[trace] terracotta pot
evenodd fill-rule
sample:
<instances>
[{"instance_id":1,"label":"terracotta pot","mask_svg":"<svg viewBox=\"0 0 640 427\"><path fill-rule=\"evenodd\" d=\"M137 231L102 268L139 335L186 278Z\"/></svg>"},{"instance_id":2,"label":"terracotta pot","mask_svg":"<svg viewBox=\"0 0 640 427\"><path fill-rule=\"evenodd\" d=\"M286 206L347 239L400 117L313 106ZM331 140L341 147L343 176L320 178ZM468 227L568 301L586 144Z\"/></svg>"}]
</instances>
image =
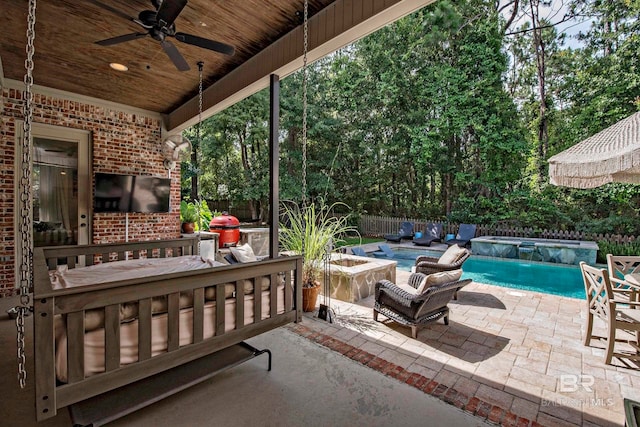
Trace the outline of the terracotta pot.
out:
<instances>
[{"instance_id":1,"label":"terracotta pot","mask_svg":"<svg viewBox=\"0 0 640 427\"><path fill-rule=\"evenodd\" d=\"M195 232L195 223L182 223L182 232L186 234L191 234Z\"/></svg>"},{"instance_id":2,"label":"terracotta pot","mask_svg":"<svg viewBox=\"0 0 640 427\"><path fill-rule=\"evenodd\" d=\"M320 290L320 284L316 284L315 286L311 287L302 287L303 295L303 308L302 306L304 312L311 312L315 310L317 298L319 294Z\"/></svg>"}]
</instances>

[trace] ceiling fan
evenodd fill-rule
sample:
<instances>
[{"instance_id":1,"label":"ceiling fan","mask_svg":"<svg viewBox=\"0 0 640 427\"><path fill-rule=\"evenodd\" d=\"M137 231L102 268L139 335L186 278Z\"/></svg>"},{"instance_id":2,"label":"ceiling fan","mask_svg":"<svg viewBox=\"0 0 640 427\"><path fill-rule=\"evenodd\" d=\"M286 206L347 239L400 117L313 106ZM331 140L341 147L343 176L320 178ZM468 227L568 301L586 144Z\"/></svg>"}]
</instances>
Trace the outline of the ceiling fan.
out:
<instances>
[{"instance_id":1,"label":"ceiling fan","mask_svg":"<svg viewBox=\"0 0 640 427\"><path fill-rule=\"evenodd\" d=\"M166 38L172 37L181 42L229 55L234 55L234 48L228 44L176 31L174 22L186 5L188 0L151 0L155 10L144 10L140 12L137 18L130 17L125 13L97 0L88 0L94 4L116 15L142 26L147 31L127 34L95 42L102 46L109 46L149 36L160 42L164 51L172 61L179 71L188 71L190 67L175 45Z\"/></svg>"}]
</instances>

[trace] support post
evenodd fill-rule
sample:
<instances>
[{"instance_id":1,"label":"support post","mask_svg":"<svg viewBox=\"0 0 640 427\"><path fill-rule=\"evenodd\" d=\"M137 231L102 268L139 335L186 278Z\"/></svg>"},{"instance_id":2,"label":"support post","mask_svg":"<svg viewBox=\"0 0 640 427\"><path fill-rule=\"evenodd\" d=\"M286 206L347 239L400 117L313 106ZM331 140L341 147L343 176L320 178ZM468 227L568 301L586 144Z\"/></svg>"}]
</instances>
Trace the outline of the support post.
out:
<instances>
[{"instance_id":1,"label":"support post","mask_svg":"<svg viewBox=\"0 0 640 427\"><path fill-rule=\"evenodd\" d=\"M278 75L270 74L270 104L269 139L270 148L269 153L270 188L269 193L269 258L273 259L278 256L279 242L278 236L279 230L279 146L278 138L279 132L279 103L280 83Z\"/></svg>"}]
</instances>

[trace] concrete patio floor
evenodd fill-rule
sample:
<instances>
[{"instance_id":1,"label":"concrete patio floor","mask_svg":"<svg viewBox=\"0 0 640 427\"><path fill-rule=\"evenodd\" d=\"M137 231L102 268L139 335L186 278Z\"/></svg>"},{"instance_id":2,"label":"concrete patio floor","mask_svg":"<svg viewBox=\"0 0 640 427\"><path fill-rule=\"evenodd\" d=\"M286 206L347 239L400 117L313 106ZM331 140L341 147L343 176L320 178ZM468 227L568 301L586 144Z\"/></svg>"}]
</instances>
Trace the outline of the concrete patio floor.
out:
<instances>
[{"instance_id":1,"label":"concrete patio floor","mask_svg":"<svg viewBox=\"0 0 640 427\"><path fill-rule=\"evenodd\" d=\"M294 331L353 360L401 381L492 423L507 426L623 426L625 422L623 398L640 400L640 368L634 362L614 358L612 366L604 364L604 343L594 340L591 348L583 345L586 312L585 301L476 283L472 283L459 292L459 299L450 303L450 325L446 326L440 321L420 329L417 338L412 340L409 329L380 316L381 322L374 322L372 316L373 296L352 304L332 299L331 306L335 312L335 321L330 323L307 313L302 324L288 326ZM595 334L604 335L604 324L596 323ZM409 273L398 270L398 281L406 280Z\"/></svg>"},{"instance_id":2,"label":"concrete patio floor","mask_svg":"<svg viewBox=\"0 0 640 427\"><path fill-rule=\"evenodd\" d=\"M271 426L275 427L324 426L328 427L445 425L463 427L488 425L485 421L450 405L409 385L371 369L306 339L283 326L247 340L253 346L260 349L269 348L273 354L273 370L267 371L267 355L262 355L217 375L210 379L108 424L110 426L146 426L163 427L202 426ZM27 380L26 389L19 389L17 377L16 338L15 322L6 316L6 310L18 303L17 298L0 299L0 393L1 399L0 426L37 427L60 427L73 425L67 409L58 410L57 416L39 423L35 420L32 316L26 318ZM313 323L310 317L304 323Z\"/></svg>"}]
</instances>

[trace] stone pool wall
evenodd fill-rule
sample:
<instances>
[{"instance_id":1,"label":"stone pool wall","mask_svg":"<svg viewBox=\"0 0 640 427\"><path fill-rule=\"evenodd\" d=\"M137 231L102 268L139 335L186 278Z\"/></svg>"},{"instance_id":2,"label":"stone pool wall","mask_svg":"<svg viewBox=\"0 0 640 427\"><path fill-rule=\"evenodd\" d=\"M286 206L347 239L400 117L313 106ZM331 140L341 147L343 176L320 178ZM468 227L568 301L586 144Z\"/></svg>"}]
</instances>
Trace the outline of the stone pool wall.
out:
<instances>
[{"instance_id":1,"label":"stone pool wall","mask_svg":"<svg viewBox=\"0 0 640 427\"><path fill-rule=\"evenodd\" d=\"M471 240L473 254L478 255L506 258L517 258L529 260L575 265L583 261L589 264L595 264L598 248L597 243L592 241L580 241L509 237L491 236L482 236Z\"/></svg>"}]
</instances>

